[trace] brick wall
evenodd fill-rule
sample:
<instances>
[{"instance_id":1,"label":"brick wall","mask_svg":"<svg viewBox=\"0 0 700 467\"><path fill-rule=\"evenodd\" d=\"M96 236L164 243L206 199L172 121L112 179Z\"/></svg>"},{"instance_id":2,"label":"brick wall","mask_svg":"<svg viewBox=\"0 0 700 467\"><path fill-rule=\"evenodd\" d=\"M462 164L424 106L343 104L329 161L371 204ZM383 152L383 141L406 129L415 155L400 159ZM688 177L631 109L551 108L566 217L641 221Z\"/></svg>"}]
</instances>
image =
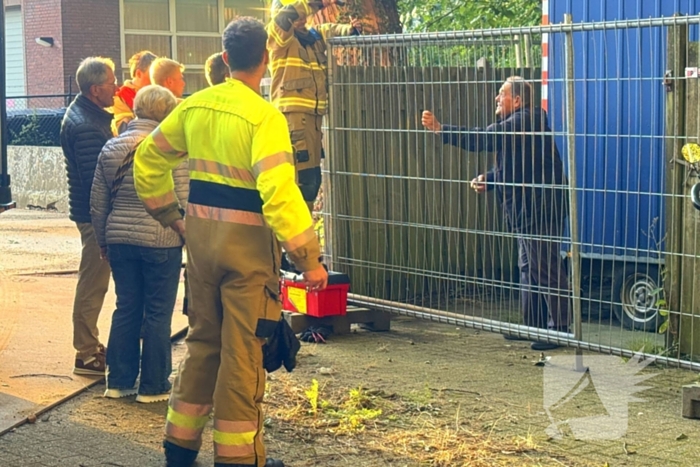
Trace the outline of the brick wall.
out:
<instances>
[{"instance_id":1,"label":"brick wall","mask_svg":"<svg viewBox=\"0 0 700 467\"><path fill-rule=\"evenodd\" d=\"M27 95L50 94L59 94L65 92L66 84L64 76L63 57L64 44L62 38L61 15L61 0L23 0L22 6L24 21L26 83L27 81ZM55 40L53 47L43 47L36 43L35 39L39 37L51 37Z\"/></svg>"},{"instance_id":2,"label":"brick wall","mask_svg":"<svg viewBox=\"0 0 700 467\"><path fill-rule=\"evenodd\" d=\"M120 25L119 2L115 0L63 0L61 14L63 30L63 65L64 83L67 83L71 76L74 76L78 66L82 59L91 56L103 56L111 58L115 62L116 68L115 73L118 79L121 75L120 40Z\"/></svg>"}]
</instances>

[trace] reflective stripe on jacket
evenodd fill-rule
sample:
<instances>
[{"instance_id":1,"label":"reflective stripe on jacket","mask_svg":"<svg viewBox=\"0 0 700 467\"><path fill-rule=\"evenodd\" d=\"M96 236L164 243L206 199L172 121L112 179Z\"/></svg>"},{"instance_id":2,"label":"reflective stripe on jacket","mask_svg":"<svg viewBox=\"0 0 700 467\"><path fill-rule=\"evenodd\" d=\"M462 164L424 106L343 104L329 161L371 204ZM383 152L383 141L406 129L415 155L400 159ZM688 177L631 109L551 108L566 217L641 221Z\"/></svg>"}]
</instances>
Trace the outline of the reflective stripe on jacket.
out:
<instances>
[{"instance_id":1,"label":"reflective stripe on jacket","mask_svg":"<svg viewBox=\"0 0 700 467\"><path fill-rule=\"evenodd\" d=\"M319 115L324 115L327 110L327 84L326 73L327 61L325 40L335 36L354 34L355 29L349 25L323 24L309 34L317 34L317 40L311 45L304 46L296 36L292 23L301 16L310 17L318 11L316 6L311 6L306 0L298 0L285 5L273 4L273 17L267 28L268 34L267 48L270 54L271 90L271 100L274 106L284 113L295 112Z\"/></svg>"},{"instance_id":2,"label":"reflective stripe on jacket","mask_svg":"<svg viewBox=\"0 0 700 467\"><path fill-rule=\"evenodd\" d=\"M136 189L147 210L165 226L180 218L170 173L185 157L189 157L190 187L187 216L231 223L271 228L297 266L304 271L318 267L320 250L308 209L296 184L290 137L284 116L254 91L240 81L228 79L226 83L200 91L181 103L138 148L134 163L134 180Z\"/></svg>"}]
</instances>

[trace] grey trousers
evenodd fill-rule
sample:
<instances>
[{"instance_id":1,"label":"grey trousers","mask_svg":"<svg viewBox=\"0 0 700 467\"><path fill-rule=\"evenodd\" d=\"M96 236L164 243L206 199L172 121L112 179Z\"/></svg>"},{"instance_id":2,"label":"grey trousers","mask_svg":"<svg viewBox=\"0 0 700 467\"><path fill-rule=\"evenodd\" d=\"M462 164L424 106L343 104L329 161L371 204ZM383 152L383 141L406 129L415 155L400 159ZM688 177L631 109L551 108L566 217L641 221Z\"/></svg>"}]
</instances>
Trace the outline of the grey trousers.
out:
<instances>
[{"instance_id":1,"label":"grey trousers","mask_svg":"<svg viewBox=\"0 0 700 467\"><path fill-rule=\"evenodd\" d=\"M523 321L524 325L545 329L568 330L571 315L570 308L570 302L571 296L567 270L560 255L560 246L558 241L550 238L531 238L517 237L519 251L518 264L520 270L521 304L523 315Z\"/></svg>"}]
</instances>

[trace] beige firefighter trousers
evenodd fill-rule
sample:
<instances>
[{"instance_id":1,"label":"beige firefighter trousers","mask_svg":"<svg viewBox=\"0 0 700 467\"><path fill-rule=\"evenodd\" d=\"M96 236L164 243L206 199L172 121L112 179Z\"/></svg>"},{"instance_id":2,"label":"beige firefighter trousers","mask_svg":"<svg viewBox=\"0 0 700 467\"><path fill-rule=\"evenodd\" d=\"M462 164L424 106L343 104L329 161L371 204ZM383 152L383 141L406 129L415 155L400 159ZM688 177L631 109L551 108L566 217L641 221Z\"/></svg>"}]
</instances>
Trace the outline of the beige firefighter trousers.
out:
<instances>
[{"instance_id":1,"label":"beige firefighter trousers","mask_svg":"<svg viewBox=\"0 0 700 467\"><path fill-rule=\"evenodd\" d=\"M264 466L266 457L262 438L263 424L262 404L266 374L263 367L262 345L272 333L281 315L278 279L280 264L280 246L271 230L266 227L253 226L188 217L187 228L189 299L188 317L190 329L186 338L187 354L179 369L170 400L166 428L166 440L187 449L200 450L202 430L214 406L214 449L217 463Z\"/></svg>"},{"instance_id":2,"label":"beige firefighter trousers","mask_svg":"<svg viewBox=\"0 0 700 467\"><path fill-rule=\"evenodd\" d=\"M298 185L310 211L313 212L313 205L318 195L321 184L321 162L323 150L322 145L322 116L302 113L285 113L290 132L291 141L295 151L295 162Z\"/></svg>"}]
</instances>

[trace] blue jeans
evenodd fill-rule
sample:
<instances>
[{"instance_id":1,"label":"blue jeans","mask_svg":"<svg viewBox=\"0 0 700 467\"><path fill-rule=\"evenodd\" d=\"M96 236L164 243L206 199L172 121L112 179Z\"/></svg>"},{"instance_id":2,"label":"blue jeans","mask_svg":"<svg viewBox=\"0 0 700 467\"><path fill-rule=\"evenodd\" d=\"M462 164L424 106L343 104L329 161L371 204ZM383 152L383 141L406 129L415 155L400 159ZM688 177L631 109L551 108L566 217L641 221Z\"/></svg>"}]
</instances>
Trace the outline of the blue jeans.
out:
<instances>
[{"instance_id":1,"label":"blue jeans","mask_svg":"<svg viewBox=\"0 0 700 467\"><path fill-rule=\"evenodd\" d=\"M139 394L148 395L162 394L170 391L171 385L168 379L172 371L171 337L171 321L179 283L182 255L182 248L153 248L122 244L108 245L108 254L117 296L116 309L113 315L107 350L107 363L108 367L107 384L108 389L132 389L141 369ZM139 341L143 322L143 344L142 349Z\"/></svg>"}]
</instances>

